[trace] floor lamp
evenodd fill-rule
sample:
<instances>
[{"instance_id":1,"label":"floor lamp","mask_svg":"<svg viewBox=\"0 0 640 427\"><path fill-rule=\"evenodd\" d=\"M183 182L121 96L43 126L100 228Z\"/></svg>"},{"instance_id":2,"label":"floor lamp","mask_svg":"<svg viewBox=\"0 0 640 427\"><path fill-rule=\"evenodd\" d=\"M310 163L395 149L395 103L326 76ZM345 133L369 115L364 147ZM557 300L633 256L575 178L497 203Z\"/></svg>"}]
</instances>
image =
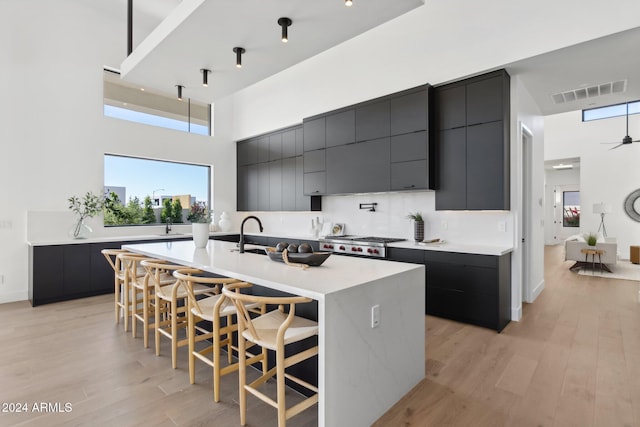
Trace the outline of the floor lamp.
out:
<instances>
[{"instance_id":1,"label":"floor lamp","mask_svg":"<svg viewBox=\"0 0 640 427\"><path fill-rule=\"evenodd\" d=\"M612 212L611 205L607 203L601 202L602 203L597 203L593 205L593 213L600 214L601 220L598 230L599 233L602 228L603 237L607 237L606 228L604 223L604 219L605 215Z\"/></svg>"}]
</instances>

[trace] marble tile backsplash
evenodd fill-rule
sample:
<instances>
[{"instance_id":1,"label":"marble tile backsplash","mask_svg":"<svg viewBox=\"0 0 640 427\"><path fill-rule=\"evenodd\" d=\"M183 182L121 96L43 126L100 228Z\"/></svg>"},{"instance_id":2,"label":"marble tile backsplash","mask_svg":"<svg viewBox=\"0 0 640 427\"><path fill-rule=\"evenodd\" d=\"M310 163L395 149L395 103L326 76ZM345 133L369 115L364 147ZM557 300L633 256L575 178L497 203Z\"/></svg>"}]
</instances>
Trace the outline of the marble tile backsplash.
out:
<instances>
[{"instance_id":1,"label":"marble tile backsplash","mask_svg":"<svg viewBox=\"0 0 640 427\"><path fill-rule=\"evenodd\" d=\"M458 243L479 244L512 245L514 221L511 211L435 211L435 192L422 192L383 193L337 196L322 196L322 212L253 212L261 219L266 233L273 234L309 236L313 234L311 228L311 221L317 218L324 222L340 223L345 224L345 233L350 234L413 239L413 223L405 217L410 212L422 211L425 222L425 238L439 238ZM235 213L233 230L238 229L240 222L248 213ZM375 213L359 207L360 203L377 203ZM247 222L245 231L258 232L257 226L252 222Z\"/></svg>"}]
</instances>

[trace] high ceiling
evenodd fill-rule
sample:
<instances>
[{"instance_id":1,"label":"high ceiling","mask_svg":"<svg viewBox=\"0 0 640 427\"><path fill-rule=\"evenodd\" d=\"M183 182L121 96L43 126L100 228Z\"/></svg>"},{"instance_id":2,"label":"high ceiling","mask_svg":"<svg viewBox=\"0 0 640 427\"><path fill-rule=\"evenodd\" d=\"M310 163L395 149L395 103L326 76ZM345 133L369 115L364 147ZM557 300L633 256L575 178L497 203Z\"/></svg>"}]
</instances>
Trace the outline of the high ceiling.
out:
<instances>
[{"instance_id":1,"label":"high ceiling","mask_svg":"<svg viewBox=\"0 0 640 427\"><path fill-rule=\"evenodd\" d=\"M185 85L185 95L208 102L254 83L412 9L423 5L423 0L403 0L391 2L383 0L367 0L367 9L361 3L350 8L344 7L342 0L275 0L248 4L248 0L134 0L134 25L148 24L150 36L136 46L134 52L122 65L123 76L130 83L150 86L167 93L174 93L176 84ZM636 55L640 42L640 27L507 64L496 64L496 68L506 68L510 74L520 78L544 115L548 115L640 99L640 55ZM584 89L615 81L624 81L624 92L584 98L558 104L553 101L553 94ZM279 39L278 17L289 15L297 17L290 28L290 43L284 44ZM248 65L240 71L235 68L235 56L231 49L238 44L248 50L242 60ZM212 69L216 85L202 88L200 68ZM251 34L244 34L239 27L252 29ZM119 0L124 7L128 0Z\"/></svg>"},{"instance_id":2,"label":"high ceiling","mask_svg":"<svg viewBox=\"0 0 640 427\"><path fill-rule=\"evenodd\" d=\"M252 0L182 0L121 65L121 76L131 83L150 86L172 92L176 85L185 86L184 94L195 99L211 102L264 79L384 23L424 4L423 0L367 0L346 8L344 0L274 0L257 2ZM289 43L283 43L280 38L281 28L277 22L282 17L289 17L294 21L289 28ZM245 69L237 70L234 47L241 47L247 51L241 57ZM216 83L203 87L201 69L212 70L209 80Z\"/></svg>"},{"instance_id":3,"label":"high ceiling","mask_svg":"<svg viewBox=\"0 0 640 427\"><path fill-rule=\"evenodd\" d=\"M510 74L519 76L538 105L543 115L547 115L625 102L640 99L640 56L637 52L640 45L640 28L629 30L509 64L506 67ZM552 94L605 84L614 81L626 81L626 87L624 92L593 97L557 104L552 99Z\"/></svg>"}]
</instances>

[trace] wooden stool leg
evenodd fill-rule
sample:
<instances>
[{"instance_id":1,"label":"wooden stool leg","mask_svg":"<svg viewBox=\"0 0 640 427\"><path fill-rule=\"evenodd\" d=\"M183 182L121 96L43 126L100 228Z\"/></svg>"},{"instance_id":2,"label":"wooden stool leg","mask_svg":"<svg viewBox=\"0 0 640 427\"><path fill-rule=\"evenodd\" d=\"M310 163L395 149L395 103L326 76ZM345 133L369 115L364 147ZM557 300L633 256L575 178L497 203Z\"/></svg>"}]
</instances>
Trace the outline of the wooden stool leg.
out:
<instances>
[{"instance_id":1,"label":"wooden stool leg","mask_svg":"<svg viewBox=\"0 0 640 427\"><path fill-rule=\"evenodd\" d=\"M160 356L160 334L159 327L161 319L160 318L160 305L164 306L164 301L160 299L156 293L155 297L155 322L154 326L155 334L155 338L156 356Z\"/></svg>"},{"instance_id":2,"label":"wooden stool leg","mask_svg":"<svg viewBox=\"0 0 640 427\"><path fill-rule=\"evenodd\" d=\"M120 291L121 284L116 274L115 279L114 287L115 295L115 314L116 324L119 324L121 308L121 300L120 302L121 294L121 289Z\"/></svg>"},{"instance_id":3,"label":"wooden stool leg","mask_svg":"<svg viewBox=\"0 0 640 427\"><path fill-rule=\"evenodd\" d=\"M240 423L242 426L246 425L246 414L247 392L245 388L246 382L246 342L243 336L241 331L239 329L238 334L238 344L239 352L238 356L239 370L239 394L240 416Z\"/></svg>"},{"instance_id":4,"label":"wooden stool leg","mask_svg":"<svg viewBox=\"0 0 640 427\"><path fill-rule=\"evenodd\" d=\"M171 332L172 340L171 338L172 352L172 365L173 369L177 369L177 343L178 339L177 326L177 302L175 298L171 302Z\"/></svg>"},{"instance_id":5,"label":"wooden stool leg","mask_svg":"<svg viewBox=\"0 0 640 427\"><path fill-rule=\"evenodd\" d=\"M191 310L190 306L187 308L188 312L187 316L188 320L188 337L189 359L189 372L190 384L195 384L195 359L194 352L196 351L195 346L195 317Z\"/></svg>"},{"instance_id":6,"label":"wooden stool leg","mask_svg":"<svg viewBox=\"0 0 640 427\"><path fill-rule=\"evenodd\" d=\"M278 348L276 352L277 386L277 395L278 427L286 427L286 415L285 392L285 361L284 348Z\"/></svg>"}]
</instances>

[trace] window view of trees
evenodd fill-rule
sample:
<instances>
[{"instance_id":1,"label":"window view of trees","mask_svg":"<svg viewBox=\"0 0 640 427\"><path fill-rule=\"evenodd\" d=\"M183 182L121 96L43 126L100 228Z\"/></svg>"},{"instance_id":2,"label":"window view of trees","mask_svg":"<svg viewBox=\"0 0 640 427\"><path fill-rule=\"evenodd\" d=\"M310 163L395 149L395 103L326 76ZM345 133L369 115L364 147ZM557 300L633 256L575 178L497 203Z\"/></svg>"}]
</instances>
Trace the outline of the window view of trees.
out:
<instances>
[{"instance_id":1,"label":"window view of trees","mask_svg":"<svg viewBox=\"0 0 640 427\"><path fill-rule=\"evenodd\" d=\"M186 222L191 206L197 203L202 203L210 207L210 166L188 164L105 154L104 221L105 226L165 224L169 223L178 224Z\"/></svg>"}]
</instances>

